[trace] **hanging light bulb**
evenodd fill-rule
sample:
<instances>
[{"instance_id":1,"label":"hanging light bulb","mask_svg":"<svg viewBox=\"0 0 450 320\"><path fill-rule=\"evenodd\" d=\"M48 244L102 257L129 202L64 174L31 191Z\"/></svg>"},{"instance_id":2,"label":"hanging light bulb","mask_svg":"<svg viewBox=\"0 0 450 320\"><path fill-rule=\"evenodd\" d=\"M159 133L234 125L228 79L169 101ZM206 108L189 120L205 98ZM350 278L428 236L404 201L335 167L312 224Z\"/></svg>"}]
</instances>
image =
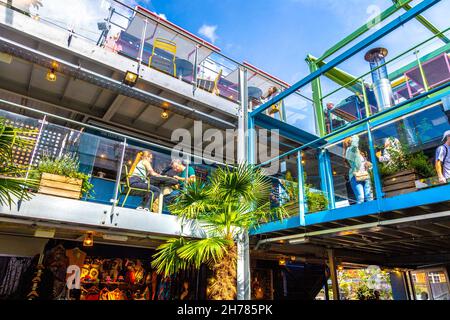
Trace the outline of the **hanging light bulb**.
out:
<instances>
[{"instance_id":1,"label":"hanging light bulb","mask_svg":"<svg viewBox=\"0 0 450 320\"><path fill-rule=\"evenodd\" d=\"M51 82L55 82L57 80L57 76L55 72L55 69L53 68L51 69L47 72L46 79Z\"/></svg>"},{"instance_id":2,"label":"hanging light bulb","mask_svg":"<svg viewBox=\"0 0 450 320\"><path fill-rule=\"evenodd\" d=\"M161 118L163 119L167 119L169 116L169 114L167 110L166 109L162 109L164 110L161 112Z\"/></svg>"},{"instance_id":3,"label":"hanging light bulb","mask_svg":"<svg viewBox=\"0 0 450 320\"><path fill-rule=\"evenodd\" d=\"M83 246L88 247L92 247L94 243L93 234L92 232L88 232L85 236L83 243Z\"/></svg>"}]
</instances>

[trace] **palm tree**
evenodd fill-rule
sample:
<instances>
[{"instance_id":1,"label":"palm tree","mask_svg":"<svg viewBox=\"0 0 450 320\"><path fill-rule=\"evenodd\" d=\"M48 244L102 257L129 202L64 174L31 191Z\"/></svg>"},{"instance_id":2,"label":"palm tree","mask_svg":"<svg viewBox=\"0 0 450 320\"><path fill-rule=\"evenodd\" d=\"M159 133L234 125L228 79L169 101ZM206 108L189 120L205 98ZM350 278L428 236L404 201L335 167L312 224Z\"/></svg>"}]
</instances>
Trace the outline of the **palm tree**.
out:
<instances>
[{"instance_id":1,"label":"palm tree","mask_svg":"<svg viewBox=\"0 0 450 320\"><path fill-rule=\"evenodd\" d=\"M24 150L31 150L35 143L36 131L32 130L17 128L8 123L6 119L0 117L0 204L1 206L5 205L10 207L15 203L14 198L20 198L25 200L29 199L31 194L28 191L28 187L31 187L35 185L35 181L25 178L25 176L27 169L26 165L19 165L13 162L13 152L15 149Z\"/></svg>"},{"instance_id":2,"label":"palm tree","mask_svg":"<svg viewBox=\"0 0 450 320\"><path fill-rule=\"evenodd\" d=\"M152 265L158 273L168 276L191 267L199 268L205 264L213 270L213 276L207 289L209 299L220 300L231 300L236 298L237 288L236 278L237 260L237 249L236 240L243 233L263 222L269 221L273 219L282 219L287 216L286 212L283 207L271 208L270 200L271 180L262 173L260 169L255 169L252 165L243 164L235 168L218 168L213 174L208 183L192 183L187 185L176 202L170 206L171 212L180 217L183 221L195 219L206 237L202 239L172 238L158 248L153 260Z\"/></svg>"}]
</instances>

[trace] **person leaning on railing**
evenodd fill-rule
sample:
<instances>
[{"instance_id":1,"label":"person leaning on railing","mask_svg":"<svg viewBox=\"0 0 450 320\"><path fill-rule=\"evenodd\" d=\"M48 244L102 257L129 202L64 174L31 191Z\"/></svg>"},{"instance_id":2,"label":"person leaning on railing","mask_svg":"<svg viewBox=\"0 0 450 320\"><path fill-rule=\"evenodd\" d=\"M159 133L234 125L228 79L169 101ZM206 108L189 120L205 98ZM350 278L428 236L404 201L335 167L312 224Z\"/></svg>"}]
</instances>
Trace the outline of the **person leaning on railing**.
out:
<instances>
[{"instance_id":1,"label":"person leaning on railing","mask_svg":"<svg viewBox=\"0 0 450 320\"><path fill-rule=\"evenodd\" d=\"M439 181L442 183L447 183L447 180L450 179L450 130L447 130L444 134L442 139L443 145L439 146L436 151L436 160L435 167L438 174Z\"/></svg>"},{"instance_id":2,"label":"person leaning on railing","mask_svg":"<svg viewBox=\"0 0 450 320\"><path fill-rule=\"evenodd\" d=\"M134 188L144 189L148 189L148 179L153 176L162 176L153 169L151 163L153 158L153 154L149 151L143 151L138 153L130 169L130 186ZM151 211L150 207L152 200L152 196L150 192L147 192L144 196L141 204L136 208L139 210ZM159 188L153 185L150 185L150 191L153 192L153 199L158 199L161 192Z\"/></svg>"}]
</instances>

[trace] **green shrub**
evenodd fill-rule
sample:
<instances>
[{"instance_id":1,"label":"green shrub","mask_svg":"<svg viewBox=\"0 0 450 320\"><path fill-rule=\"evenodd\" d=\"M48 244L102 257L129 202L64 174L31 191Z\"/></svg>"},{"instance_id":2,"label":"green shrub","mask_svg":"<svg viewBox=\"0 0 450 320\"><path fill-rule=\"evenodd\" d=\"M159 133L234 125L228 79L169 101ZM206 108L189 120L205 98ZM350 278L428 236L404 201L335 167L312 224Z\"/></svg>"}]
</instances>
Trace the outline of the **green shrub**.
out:
<instances>
[{"instance_id":1,"label":"green shrub","mask_svg":"<svg viewBox=\"0 0 450 320\"><path fill-rule=\"evenodd\" d=\"M435 170L433 165L423 151L411 153L407 145L402 142L400 150L390 149L390 153L392 161L390 161L387 163L380 163L379 165L380 173L382 177L393 175L402 171L409 170L413 170L421 176L421 177L428 178L436 175Z\"/></svg>"},{"instance_id":2,"label":"green shrub","mask_svg":"<svg viewBox=\"0 0 450 320\"><path fill-rule=\"evenodd\" d=\"M308 212L312 213L313 212L317 212L325 210L328 208L328 200L326 196L321 192L312 192L310 186L306 186L305 189L305 193L307 200L307 202Z\"/></svg>"}]
</instances>

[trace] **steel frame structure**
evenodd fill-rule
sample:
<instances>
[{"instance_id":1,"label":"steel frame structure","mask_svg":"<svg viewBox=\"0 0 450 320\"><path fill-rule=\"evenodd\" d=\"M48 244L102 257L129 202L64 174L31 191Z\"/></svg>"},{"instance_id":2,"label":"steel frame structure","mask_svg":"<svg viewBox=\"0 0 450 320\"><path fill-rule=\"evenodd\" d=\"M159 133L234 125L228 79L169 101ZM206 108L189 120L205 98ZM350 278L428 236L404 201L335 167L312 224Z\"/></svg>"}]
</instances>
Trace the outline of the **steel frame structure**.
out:
<instances>
[{"instance_id":1,"label":"steel frame structure","mask_svg":"<svg viewBox=\"0 0 450 320\"><path fill-rule=\"evenodd\" d=\"M296 135L296 140L303 145L257 165L261 167L270 163L275 160L279 160L291 155L297 155L297 162L299 190L299 211L297 216L282 221L270 222L251 232L252 235L262 234L294 228L310 226L316 224L380 213L450 200L450 186L443 186L421 191L422 198L418 199L414 193L402 195L391 198L384 198L381 181L378 170L372 134L373 129L384 124L440 102L442 98L450 94L450 83L446 83L438 87L428 90L423 93L383 111L371 115L367 111L367 117L349 124L326 135L322 106L322 95L320 77L325 75L344 87L349 84L362 86L356 78L337 68L342 63L377 41L395 30L410 20L416 19L435 34L431 39L438 38L443 41L444 46L421 58L416 64L449 50L448 41L444 34L423 18L422 13L441 1L439 0L424 0L413 7L408 6L411 1L399 1L392 6L375 19L380 23L397 11L403 8L407 11L327 63L323 61L374 27L363 26L327 51L319 58L315 58L308 54L307 60L311 73L271 100L260 106L251 112L248 119L249 136L248 141L249 145L254 145L255 137L255 126L271 129L279 129L281 135L291 136ZM329 195L329 204L327 210L309 215L305 211L302 151L308 148L318 149L322 146L335 143L347 137L367 131L371 157L370 161L374 164L374 180L376 199L370 202L336 209L333 193L334 187L329 153L323 150L318 157L319 172L321 180L321 191ZM315 110L319 137L315 138L305 132L280 121L275 120L263 114L270 106L288 97L308 84L312 85ZM248 158L251 163L256 163L256 157L254 148L248 148ZM400 76L407 66L398 71L393 72L396 76ZM294 131L302 131L294 135Z\"/></svg>"}]
</instances>

